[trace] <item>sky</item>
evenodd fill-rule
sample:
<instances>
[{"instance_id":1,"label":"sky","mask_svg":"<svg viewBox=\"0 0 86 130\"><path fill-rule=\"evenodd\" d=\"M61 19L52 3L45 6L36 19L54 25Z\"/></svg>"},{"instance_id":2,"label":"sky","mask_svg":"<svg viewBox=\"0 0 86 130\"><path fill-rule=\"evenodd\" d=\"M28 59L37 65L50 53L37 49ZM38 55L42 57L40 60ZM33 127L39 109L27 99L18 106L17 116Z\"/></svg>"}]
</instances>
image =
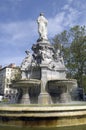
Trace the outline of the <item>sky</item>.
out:
<instances>
[{"instance_id":1,"label":"sky","mask_svg":"<svg viewBox=\"0 0 86 130\"><path fill-rule=\"evenodd\" d=\"M9 65L10 63L14 63L19 66L26 55L25 52L27 49L31 51L32 44L35 44L37 40L39 37L37 25L37 19L41 11L42 12L43 12L48 21L48 37L49 39L54 37L55 35L60 33L66 29L68 29L73 26L78 25L82 26L85 25L86 25L86 0L0 0L0 65L4 66L2 67Z\"/></svg>"}]
</instances>

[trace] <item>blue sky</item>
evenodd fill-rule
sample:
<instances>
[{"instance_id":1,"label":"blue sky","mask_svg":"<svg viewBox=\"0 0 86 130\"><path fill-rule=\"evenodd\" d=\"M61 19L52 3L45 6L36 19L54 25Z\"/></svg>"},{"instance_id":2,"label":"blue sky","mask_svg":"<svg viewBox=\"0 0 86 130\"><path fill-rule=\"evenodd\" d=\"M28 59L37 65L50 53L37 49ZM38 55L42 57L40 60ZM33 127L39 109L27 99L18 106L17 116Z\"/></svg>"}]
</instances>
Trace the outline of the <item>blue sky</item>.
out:
<instances>
[{"instance_id":1,"label":"blue sky","mask_svg":"<svg viewBox=\"0 0 86 130\"><path fill-rule=\"evenodd\" d=\"M31 49L32 44L36 43L37 38L38 40L37 24L36 20L40 13L40 12L44 12L45 16L48 20L48 37L50 38L57 34L61 32L65 29L67 29L75 25L86 25L86 0L0 0L0 65L5 66L11 63L15 63L18 65L20 65L22 61L25 56L25 50L29 49L30 51Z\"/></svg>"}]
</instances>

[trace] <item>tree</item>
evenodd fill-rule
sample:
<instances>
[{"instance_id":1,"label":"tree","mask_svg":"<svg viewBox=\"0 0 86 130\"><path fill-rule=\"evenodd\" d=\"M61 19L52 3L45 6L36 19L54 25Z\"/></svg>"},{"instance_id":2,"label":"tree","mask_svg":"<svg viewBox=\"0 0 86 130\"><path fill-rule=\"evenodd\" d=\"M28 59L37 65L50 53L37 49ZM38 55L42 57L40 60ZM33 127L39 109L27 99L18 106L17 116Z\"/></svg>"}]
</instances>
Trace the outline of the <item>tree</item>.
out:
<instances>
[{"instance_id":1,"label":"tree","mask_svg":"<svg viewBox=\"0 0 86 130\"><path fill-rule=\"evenodd\" d=\"M86 86L85 78L86 76L86 27L84 26L75 26L71 28L69 29L71 30L66 31L66 30L64 31L60 34L58 34L52 39L54 47L57 49L60 48L62 51L62 56L63 54L65 64L68 70L67 77L70 78L76 78L78 82L78 85L81 86L85 85Z\"/></svg>"},{"instance_id":2,"label":"tree","mask_svg":"<svg viewBox=\"0 0 86 130\"><path fill-rule=\"evenodd\" d=\"M86 36L85 27L81 27L77 26L72 28L71 29L71 34L73 38L73 40L71 46L70 46L72 58L72 62L71 63L72 65L75 64L74 71L75 71L74 75L74 79L75 77L78 81L79 86L82 86L83 84L83 76L85 73L86 68L85 70L86 66L86 38L85 34Z\"/></svg>"},{"instance_id":3,"label":"tree","mask_svg":"<svg viewBox=\"0 0 86 130\"><path fill-rule=\"evenodd\" d=\"M16 72L15 70L15 73L13 73L13 77L11 79L12 84L13 83L21 79L21 71L19 67Z\"/></svg>"}]
</instances>

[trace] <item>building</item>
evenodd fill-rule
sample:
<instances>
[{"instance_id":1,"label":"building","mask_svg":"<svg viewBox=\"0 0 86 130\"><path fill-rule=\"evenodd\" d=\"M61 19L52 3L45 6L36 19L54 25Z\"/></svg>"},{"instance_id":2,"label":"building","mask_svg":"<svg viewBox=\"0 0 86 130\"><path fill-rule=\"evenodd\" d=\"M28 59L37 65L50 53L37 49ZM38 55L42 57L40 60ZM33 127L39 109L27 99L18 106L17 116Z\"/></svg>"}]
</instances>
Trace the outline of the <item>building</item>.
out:
<instances>
[{"instance_id":1,"label":"building","mask_svg":"<svg viewBox=\"0 0 86 130\"><path fill-rule=\"evenodd\" d=\"M15 64L11 64L5 67L0 69L0 95L4 95L4 97L6 97L12 94L16 94L17 92L17 90L16 89L12 89L10 86L10 85L13 79L14 81L15 77L15 75L16 77L19 72L19 67L15 67L17 66Z\"/></svg>"}]
</instances>

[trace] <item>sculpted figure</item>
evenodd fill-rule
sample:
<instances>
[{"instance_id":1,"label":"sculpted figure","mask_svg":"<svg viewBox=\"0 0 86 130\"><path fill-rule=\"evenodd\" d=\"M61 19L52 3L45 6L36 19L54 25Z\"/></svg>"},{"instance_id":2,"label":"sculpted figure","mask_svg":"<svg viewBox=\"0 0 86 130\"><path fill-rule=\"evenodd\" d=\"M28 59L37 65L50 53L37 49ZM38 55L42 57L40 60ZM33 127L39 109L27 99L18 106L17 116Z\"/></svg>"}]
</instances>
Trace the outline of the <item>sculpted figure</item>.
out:
<instances>
[{"instance_id":1,"label":"sculpted figure","mask_svg":"<svg viewBox=\"0 0 86 130\"><path fill-rule=\"evenodd\" d=\"M31 62L31 56L29 51L25 51L27 55L23 61L21 65L21 70L25 70L28 69L29 66L28 66Z\"/></svg>"},{"instance_id":2,"label":"sculpted figure","mask_svg":"<svg viewBox=\"0 0 86 130\"><path fill-rule=\"evenodd\" d=\"M49 64L52 60L52 54L50 54L50 51L49 53L47 49L42 49L44 50L40 50L41 57L42 63L47 64Z\"/></svg>"},{"instance_id":3,"label":"sculpted figure","mask_svg":"<svg viewBox=\"0 0 86 130\"><path fill-rule=\"evenodd\" d=\"M29 50L25 51L27 55L24 59L22 63L21 64L22 77L22 79L28 78L28 70L32 69L31 68L32 57L29 51L27 51Z\"/></svg>"},{"instance_id":4,"label":"sculpted figure","mask_svg":"<svg viewBox=\"0 0 86 130\"><path fill-rule=\"evenodd\" d=\"M47 26L48 20L44 17L43 13L40 13L40 15L37 20L38 26L38 31L40 39L43 40L44 39L45 40L49 39L47 37Z\"/></svg>"}]
</instances>

